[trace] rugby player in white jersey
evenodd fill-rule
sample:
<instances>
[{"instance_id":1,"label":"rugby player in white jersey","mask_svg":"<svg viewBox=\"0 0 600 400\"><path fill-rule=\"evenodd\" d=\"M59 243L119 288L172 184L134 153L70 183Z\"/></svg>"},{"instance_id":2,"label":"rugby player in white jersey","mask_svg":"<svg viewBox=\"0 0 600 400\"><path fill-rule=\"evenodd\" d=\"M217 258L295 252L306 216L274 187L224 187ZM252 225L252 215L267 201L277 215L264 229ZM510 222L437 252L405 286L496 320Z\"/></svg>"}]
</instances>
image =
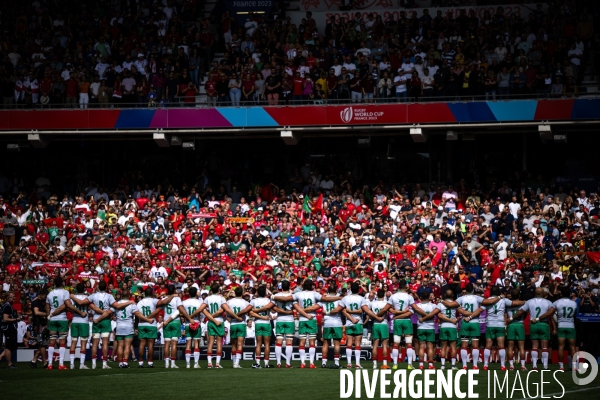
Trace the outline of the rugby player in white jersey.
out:
<instances>
[{"instance_id":1,"label":"rugby player in white jersey","mask_svg":"<svg viewBox=\"0 0 600 400\"><path fill-rule=\"evenodd\" d=\"M307 339L309 342L309 357L310 361L309 368L315 369L314 361L316 353L315 343L318 330L315 311L321 306L317 305L319 301L332 301L342 299L338 296L322 296L318 293L314 291L314 285L313 281L306 278L302 284L303 290L290 296L286 297L278 296L279 301L294 301L306 314L300 313L299 320L299 351L301 360L301 364L300 368L306 368L305 364L306 358L305 345Z\"/></svg>"},{"instance_id":2,"label":"rugby player in white jersey","mask_svg":"<svg viewBox=\"0 0 600 400\"><path fill-rule=\"evenodd\" d=\"M248 313L253 309L252 305L243 298L243 287L239 286L234 289L235 297L227 301L227 305L239 319L232 319L230 323L230 337L232 348L232 352L233 368L237 369L242 368L239 364L242 357L243 344L247 334L246 315ZM260 368L260 364L254 364L252 368Z\"/></svg>"},{"instance_id":3,"label":"rugby player in white jersey","mask_svg":"<svg viewBox=\"0 0 600 400\"><path fill-rule=\"evenodd\" d=\"M549 357L548 350L548 343L550 339L550 332L549 321L555 311L553 304L548 300L544 298L545 292L543 288L536 288L534 298L527 301L515 315L513 318L518 318L526 312L530 313L530 337L532 345L532 369L537 371L537 365L539 354L539 347L541 344L542 351L541 358L544 370L548 368Z\"/></svg>"},{"instance_id":4,"label":"rugby player in white jersey","mask_svg":"<svg viewBox=\"0 0 600 400\"><path fill-rule=\"evenodd\" d=\"M50 292L46 298L46 313L49 317L47 328L50 334L48 352L48 370L52 370L54 349L57 339L59 343L59 370L64 370L68 369L64 364L64 360L66 341L69 328L69 323L67 318L66 311L69 310L81 316L88 315L74 307L71 301L69 292L63 288L64 283L62 277L55 277L54 282L55 289Z\"/></svg>"},{"instance_id":5,"label":"rugby player in white jersey","mask_svg":"<svg viewBox=\"0 0 600 400\"><path fill-rule=\"evenodd\" d=\"M506 309L507 317L507 332L508 348L509 370L514 370L515 343L518 347L518 349L522 372L528 370L525 366L526 360L525 344L526 336L523 315L518 318L514 318L521 306L525 304L525 302L519 299L520 295L520 289L516 288L510 292L510 297L512 304Z\"/></svg>"},{"instance_id":6,"label":"rugby player in white jersey","mask_svg":"<svg viewBox=\"0 0 600 400\"><path fill-rule=\"evenodd\" d=\"M88 306L94 313L94 321L92 327L92 369L96 369L97 354L100 341L102 339L102 353L103 369L110 369L107 362L109 345L109 338L112 332L111 319L107 318L100 319L104 312L113 308L118 310L123 308L130 304L136 304L131 301L118 304L112 294L106 292L107 285L104 280L99 282L97 291L85 299L79 299L71 294L71 300L75 303L81 306Z\"/></svg>"},{"instance_id":7,"label":"rugby player in white jersey","mask_svg":"<svg viewBox=\"0 0 600 400\"><path fill-rule=\"evenodd\" d=\"M164 353L165 368L178 368L176 364L177 352L177 346L179 339L181 336L181 321L180 316L192 323L194 323L184 308L182 304L181 298L177 295L175 286L172 284L167 286L167 295L165 300L166 304L164 308L163 338L165 342Z\"/></svg>"},{"instance_id":8,"label":"rugby player in white jersey","mask_svg":"<svg viewBox=\"0 0 600 400\"><path fill-rule=\"evenodd\" d=\"M253 368L260 368L261 353L261 349L264 344L264 368L274 368L269 364L271 331L270 314L269 310L275 306L267 296L269 295L265 285L260 285L257 290L257 297L251 300L250 304L251 304L253 308L249 315L255 317L255 333L256 341L255 356L256 362Z\"/></svg>"},{"instance_id":9,"label":"rugby player in white jersey","mask_svg":"<svg viewBox=\"0 0 600 400\"><path fill-rule=\"evenodd\" d=\"M118 305L127 304L124 308L107 310L98 320L98 322L109 317L114 314L116 318L116 333L115 337L117 345L117 361L119 361L119 368L129 368L128 362L130 354L131 345L135 334L135 317L144 322L151 323L152 319L144 317L135 304L133 304L128 300L117 300Z\"/></svg>"},{"instance_id":10,"label":"rugby player in white jersey","mask_svg":"<svg viewBox=\"0 0 600 400\"><path fill-rule=\"evenodd\" d=\"M440 354L441 362L441 369L445 369L445 362L450 354L452 370L456 370L457 346L458 335L457 326L457 315L456 315L458 304L454 307L446 307L441 301L437 306L440 311L437 316L440 322L439 329L439 337L441 344L441 350ZM450 288L444 292L444 299L451 302L454 302L454 293Z\"/></svg>"},{"instance_id":11,"label":"rugby player in white jersey","mask_svg":"<svg viewBox=\"0 0 600 400\"><path fill-rule=\"evenodd\" d=\"M80 369L89 369L85 364L86 351L85 351L90 334L90 326L88 320L88 307L84 305L84 306L74 303L74 307L86 314L82 315L77 313L73 313L73 318L71 322L70 333L71 338L70 359L70 369L75 369L75 363L76 349L79 340L80 354ZM81 282L76 285L76 292L75 297L82 300L86 298L85 289L85 285Z\"/></svg>"},{"instance_id":12,"label":"rugby player in white jersey","mask_svg":"<svg viewBox=\"0 0 600 400\"><path fill-rule=\"evenodd\" d=\"M145 297L138 302L137 307L144 317L152 320L151 323L140 321L138 324L138 337L139 341L138 358L138 368L144 368L144 355L147 345L147 356L148 368L154 368L153 360L154 350L154 344L158 336L156 316L161 312L161 307L166 305L169 299L168 297L162 300L159 300L154 297L154 291L152 288L148 287L144 292Z\"/></svg>"},{"instance_id":13,"label":"rugby player in white jersey","mask_svg":"<svg viewBox=\"0 0 600 400\"><path fill-rule=\"evenodd\" d=\"M379 345L381 344L383 364L381 369L390 369L387 364L389 341L389 334L388 315L385 314L380 321L374 319L372 328L373 350L373 369L377 369L377 361L379 349ZM388 303L385 297L385 290L380 288L377 292L377 299L371 302L369 306L372 312L377 316L381 310L386 307Z\"/></svg>"},{"instance_id":14,"label":"rugby player in white jersey","mask_svg":"<svg viewBox=\"0 0 600 400\"><path fill-rule=\"evenodd\" d=\"M190 364L192 353L192 347L193 345L194 368L196 369L200 368L199 361L200 354L199 343L202 336L202 331L200 327L200 319L202 314L210 321L216 325L220 325L220 322L216 321L207 310L208 305L198 298L198 289L195 287L190 287L188 292L190 296L190 298L183 301L182 305L191 319L193 320L193 323L186 324L185 328L186 344L185 359L186 357L186 368L190 368Z\"/></svg>"},{"instance_id":15,"label":"rugby player in white jersey","mask_svg":"<svg viewBox=\"0 0 600 400\"><path fill-rule=\"evenodd\" d=\"M481 333L479 320L479 316L484 309L480 306L483 298L473 294L474 288L473 283L466 284L466 295L461 296L455 301L442 300L442 304L448 308L459 307L457 311L463 316L460 332L461 340L461 360L463 365L463 369L467 369L469 341L471 341L472 347L473 369L478 369L477 365L479 358L479 340Z\"/></svg>"},{"instance_id":16,"label":"rugby player in white jersey","mask_svg":"<svg viewBox=\"0 0 600 400\"><path fill-rule=\"evenodd\" d=\"M552 304L556 311L558 320L558 330L557 328L558 346L559 369L564 372L564 362L563 364L565 343L568 343L571 358L572 368L575 372L577 369L577 363L575 355L576 347L576 336L575 323L574 319L578 306L576 302L570 299L570 289L567 287L561 287L561 296L563 297Z\"/></svg>"},{"instance_id":17,"label":"rugby player in white jersey","mask_svg":"<svg viewBox=\"0 0 600 400\"><path fill-rule=\"evenodd\" d=\"M421 302L412 304L411 306L416 313L420 316L418 319L417 334L419 342L419 369L424 369L425 352L427 353L428 367L430 369L435 369L433 362L435 355L434 345L436 340L435 335L435 322L434 317L439 314L440 311L435 304L430 301L432 294L430 290L421 290L419 297L420 301Z\"/></svg>"},{"instance_id":18,"label":"rugby player in white jersey","mask_svg":"<svg viewBox=\"0 0 600 400\"><path fill-rule=\"evenodd\" d=\"M341 311L345 308L340 304L340 300L328 301L321 300L318 305L322 307L324 317L322 335L323 339L322 352L322 367L325 368L339 369L340 367L339 361L340 357L340 343L343 336L343 323L341 317ZM334 348L334 364L330 366L327 365L328 359L329 346L331 340L333 340ZM328 288L328 294L332 296L336 295L337 288L335 284L331 284Z\"/></svg>"},{"instance_id":19,"label":"rugby player in white jersey","mask_svg":"<svg viewBox=\"0 0 600 400\"><path fill-rule=\"evenodd\" d=\"M220 293L220 285L215 282L211 286L210 290L211 294L204 300L208 307L208 312L212 315L214 319L220 323L218 326L215 322L209 321L207 325L208 346L207 349L207 368L213 368L212 360L213 358L213 346L216 344L217 351L215 368L219 369L221 368L220 363L222 351L223 339L225 335L224 326L223 313L225 312L231 316L231 318L241 322L242 318L236 315L227 304L225 299ZM232 352L232 359L234 358L234 354Z\"/></svg>"},{"instance_id":20,"label":"rugby player in white jersey","mask_svg":"<svg viewBox=\"0 0 600 400\"><path fill-rule=\"evenodd\" d=\"M272 309L277 312L276 327L276 340L275 351L277 363L277 367L281 369L282 346L284 339L286 343L286 368L293 368L291 364L293 352L293 341L295 333L294 310L308 319L310 316L296 303L294 303L292 296L293 294L290 290L290 282L286 280L281 282L282 291L274 295L272 299L276 305ZM335 293L335 285L333 288Z\"/></svg>"},{"instance_id":21,"label":"rugby player in white jersey","mask_svg":"<svg viewBox=\"0 0 600 400\"><path fill-rule=\"evenodd\" d=\"M350 287L352 294L343 297L340 303L344 308L343 313L346 317L346 330L347 342L346 347L347 365L348 369L352 367L352 353L354 350L355 362L355 368L362 369L360 361L361 349L361 344L363 333L363 323L362 314L365 313L375 321L382 321L384 317L380 317L371 311L364 297L359 295L360 285L358 282L353 282Z\"/></svg>"},{"instance_id":22,"label":"rugby player in white jersey","mask_svg":"<svg viewBox=\"0 0 600 400\"><path fill-rule=\"evenodd\" d=\"M402 280L399 283L399 291L391 296L388 300L388 305L378 312L378 316L386 316L388 312L394 315L393 320L393 328L394 342L392 352L393 370L398 369L399 348L403 335L406 343L406 351L408 362L408 369L413 370L412 361L415 356L412 343L413 337L413 325L411 319L413 312L411 305L415 302L412 294L408 293L408 289L406 281Z\"/></svg>"},{"instance_id":23,"label":"rugby player in white jersey","mask_svg":"<svg viewBox=\"0 0 600 400\"><path fill-rule=\"evenodd\" d=\"M507 308L512 306L512 301L504 297L499 286L493 286L490 290L490 297L482 301L482 305L486 310L486 343L484 351L484 365L483 369L487 371L489 367L489 362L491 355L491 350L495 340L496 342L502 371L506 370L505 364L506 356L505 344L506 328L505 317Z\"/></svg>"}]
</instances>

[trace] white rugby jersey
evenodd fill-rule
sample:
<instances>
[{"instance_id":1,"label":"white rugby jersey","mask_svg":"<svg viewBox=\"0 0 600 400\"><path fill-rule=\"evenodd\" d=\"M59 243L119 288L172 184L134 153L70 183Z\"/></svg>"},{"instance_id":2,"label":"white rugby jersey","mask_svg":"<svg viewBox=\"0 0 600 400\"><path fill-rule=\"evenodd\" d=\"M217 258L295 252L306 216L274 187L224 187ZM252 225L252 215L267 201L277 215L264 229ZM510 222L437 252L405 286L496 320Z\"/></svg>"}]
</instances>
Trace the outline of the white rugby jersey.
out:
<instances>
[{"instance_id":1,"label":"white rugby jersey","mask_svg":"<svg viewBox=\"0 0 600 400\"><path fill-rule=\"evenodd\" d=\"M577 303L574 301L567 298L562 298L553 303L553 306L556 310L558 321L558 328L575 328L574 320L577 309Z\"/></svg>"},{"instance_id":2,"label":"white rugby jersey","mask_svg":"<svg viewBox=\"0 0 600 400\"><path fill-rule=\"evenodd\" d=\"M349 311L353 311L362 310L362 306L367 304L363 296L353 294L344 297L341 301L342 306ZM356 324L362 324L363 322L362 314L351 314L354 319L358 319ZM351 326L356 325L351 322L348 317L346 320L346 326Z\"/></svg>"},{"instance_id":3,"label":"white rugby jersey","mask_svg":"<svg viewBox=\"0 0 600 400\"><path fill-rule=\"evenodd\" d=\"M304 309L312 306L317 304L321 300L322 296L318 293L313 291L303 291L293 294L293 298L295 302L299 304ZM299 321L308 321L308 319L301 315L299 315ZM311 312L307 312L307 314L311 315L316 318L315 310Z\"/></svg>"}]
</instances>

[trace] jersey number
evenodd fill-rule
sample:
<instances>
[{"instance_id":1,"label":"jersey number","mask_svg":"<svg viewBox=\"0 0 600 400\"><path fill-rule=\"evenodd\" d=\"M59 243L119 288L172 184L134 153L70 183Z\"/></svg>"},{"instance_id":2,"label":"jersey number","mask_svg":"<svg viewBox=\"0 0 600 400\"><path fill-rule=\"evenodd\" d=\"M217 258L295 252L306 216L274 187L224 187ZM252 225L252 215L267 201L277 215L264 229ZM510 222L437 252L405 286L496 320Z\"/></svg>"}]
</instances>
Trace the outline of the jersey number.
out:
<instances>
[{"instance_id":1,"label":"jersey number","mask_svg":"<svg viewBox=\"0 0 600 400\"><path fill-rule=\"evenodd\" d=\"M59 306L58 300L56 296L54 296L53 299L53 304L54 308L58 308Z\"/></svg>"},{"instance_id":2,"label":"jersey number","mask_svg":"<svg viewBox=\"0 0 600 400\"><path fill-rule=\"evenodd\" d=\"M303 302L303 308L307 308L312 306L313 304L312 305L312 300L310 299L304 299Z\"/></svg>"},{"instance_id":3,"label":"jersey number","mask_svg":"<svg viewBox=\"0 0 600 400\"><path fill-rule=\"evenodd\" d=\"M121 319L127 319L127 311L125 308L122 312Z\"/></svg>"},{"instance_id":4,"label":"jersey number","mask_svg":"<svg viewBox=\"0 0 600 400\"><path fill-rule=\"evenodd\" d=\"M148 306L141 306L142 314L146 317L148 317L151 313L151 308Z\"/></svg>"},{"instance_id":5,"label":"jersey number","mask_svg":"<svg viewBox=\"0 0 600 400\"><path fill-rule=\"evenodd\" d=\"M541 311L540 307L536 307L536 319L538 319L541 313Z\"/></svg>"},{"instance_id":6,"label":"jersey number","mask_svg":"<svg viewBox=\"0 0 600 400\"><path fill-rule=\"evenodd\" d=\"M447 318L451 319L452 317L452 310L450 309L446 309L445 313L447 317Z\"/></svg>"},{"instance_id":7,"label":"jersey number","mask_svg":"<svg viewBox=\"0 0 600 400\"><path fill-rule=\"evenodd\" d=\"M170 315L171 314L173 313L173 310L170 304L166 306L166 313Z\"/></svg>"},{"instance_id":8,"label":"jersey number","mask_svg":"<svg viewBox=\"0 0 600 400\"><path fill-rule=\"evenodd\" d=\"M401 311L405 308L403 307L404 305L404 301L399 301L399 310Z\"/></svg>"},{"instance_id":9,"label":"jersey number","mask_svg":"<svg viewBox=\"0 0 600 400\"><path fill-rule=\"evenodd\" d=\"M213 314L217 312L218 310L218 304L214 303L211 303L210 306L211 314Z\"/></svg>"},{"instance_id":10,"label":"jersey number","mask_svg":"<svg viewBox=\"0 0 600 400\"><path fill-rule=\"evenodd\" d=\"M566 318L572 318L574 309L570 307L563 307L563 317ZM567 311L568 309L568 313Z\"/></svg>"},{"instance_id":11,"label":"jersey number","mask_svg":"<svg viewBox=\"0 0 600 400\"><path fill-rule=\"evenodd\" d=\"M335 308L333 303L326 303L326 310L328 313L334 309Z\"/></svg>"},{"instance_id":12,"label":"jersey number","mask_svg":"<svg viewBox=\"0 0 600 400\"><path fill-rule=\"evenodd\" d=\"M236 314L240 312L241 310L241 308L239 307L233 307L233 312Z\"/></svg>"},{"instance_id":13,"label":"jersey number","mask_svg":"<svg viewBox=\"0 0 600 400\"><path fill-rule=\"evenodd\" d=\"M195 307L188 307L188 314L191 315L198 309Z\"/></svg>"},{"instance_id":14,"label":"jersey number","mask_svg":"<svg viewBox=\"0 0 600 400\"><path fill-rule=\"evenodd\" d=\"M351 303L350 305L350 309L351 311L355 311L358 310L358 304L354 303Z\"/></svg>"},{"instance_id":15,"label":"jersey number","mask_svg":"<svg viewBox=\"0 0 600 400\"><path fill-rule=\"evenodd\" d=\"M472 304L465 304L464 307L466 311L470 312L474 312L474 305Z\"/></svg>"}]
</instances>

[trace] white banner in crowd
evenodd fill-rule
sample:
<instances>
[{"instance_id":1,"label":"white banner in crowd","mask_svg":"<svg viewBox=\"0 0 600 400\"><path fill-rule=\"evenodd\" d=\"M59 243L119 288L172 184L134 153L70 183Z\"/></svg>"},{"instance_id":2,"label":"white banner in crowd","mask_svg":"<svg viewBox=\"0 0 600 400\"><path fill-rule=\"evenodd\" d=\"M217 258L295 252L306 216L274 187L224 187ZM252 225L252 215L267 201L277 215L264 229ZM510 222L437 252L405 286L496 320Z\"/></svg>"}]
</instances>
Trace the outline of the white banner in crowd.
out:
<instances>
[{"instance_id":1,"label":"white banner in crowd","mask_svg":"<svg viewBox=\"0 0 600 400\"><path fill-rule=\"evenodd\" d=\"M373 8L366 11L362 11L356 9L349 11L315 11L311 10L312 16L315 20L320 34L324 33L326 24L333 15L338 21L343 18L347 21L354 19L354 14L360 11L365 22L369 13L381 16L384 22L391 19L398 20L402 12L408 16L421 17L425 8L429 9L429 15L434 18L437 14L437 11L441 11L443 15L459 16L461 10L465 10L467 15L473 9L477 17L481 20L487 10L491 15L495 14L498 6L462 6L431 8L425 7L421 8L403 9L394 9L382 7L381 3L387 2L384 0L374 4ZM505 17L509 17L513 13L518 17L523 18L527 18L532 11L536 9L537 3L522 5L503 5ZM291 22L298 26L306 16L306 11L287 12L291 18ZM547 3L542 3L542 10L546 11L548 7ZM318 2L324 0L313 0Z\"/></svg>"}]
</instances>

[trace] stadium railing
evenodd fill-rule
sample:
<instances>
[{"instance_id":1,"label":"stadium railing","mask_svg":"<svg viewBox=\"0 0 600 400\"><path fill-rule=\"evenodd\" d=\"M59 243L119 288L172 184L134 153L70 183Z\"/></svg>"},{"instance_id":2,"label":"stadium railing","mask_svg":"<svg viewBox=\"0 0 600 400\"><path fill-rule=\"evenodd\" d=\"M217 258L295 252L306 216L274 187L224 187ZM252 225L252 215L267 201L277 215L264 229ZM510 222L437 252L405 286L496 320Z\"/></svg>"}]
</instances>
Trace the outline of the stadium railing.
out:
<instances>
[{"instance_id":1,"label":"stadium railing","mask_svg":"<svg viewBox=\"0 0 600 400\"><path fill-rule=\"evenodd\" d=\"M363 98L359 100L353 100L349 98L339 99L313 99L291 100L287 104L280 98L276 106L295 105L328 105L351 104L386 104L409 103L443 103L481 101L541 100L587 98L600 98L600 92L590 92L583 90L577 92L560 94L542 93L536 93L501 95L497 95L442 96L426 97L422 96L416 97L377 97L370 99ZM210 101L204 96L199 96L192 102L186 102L182 100L178 102L136 103L91 103L83 107L78 104L55 103L45 104L4 104L0 105L1 110L28 109L48 110L55 109L112 109L135 108L170 108L191 107L200 108L269 106L268 100L254 101L240 101L240 106L234 106L228 101Z\"/></svg>"}]
</instances>

